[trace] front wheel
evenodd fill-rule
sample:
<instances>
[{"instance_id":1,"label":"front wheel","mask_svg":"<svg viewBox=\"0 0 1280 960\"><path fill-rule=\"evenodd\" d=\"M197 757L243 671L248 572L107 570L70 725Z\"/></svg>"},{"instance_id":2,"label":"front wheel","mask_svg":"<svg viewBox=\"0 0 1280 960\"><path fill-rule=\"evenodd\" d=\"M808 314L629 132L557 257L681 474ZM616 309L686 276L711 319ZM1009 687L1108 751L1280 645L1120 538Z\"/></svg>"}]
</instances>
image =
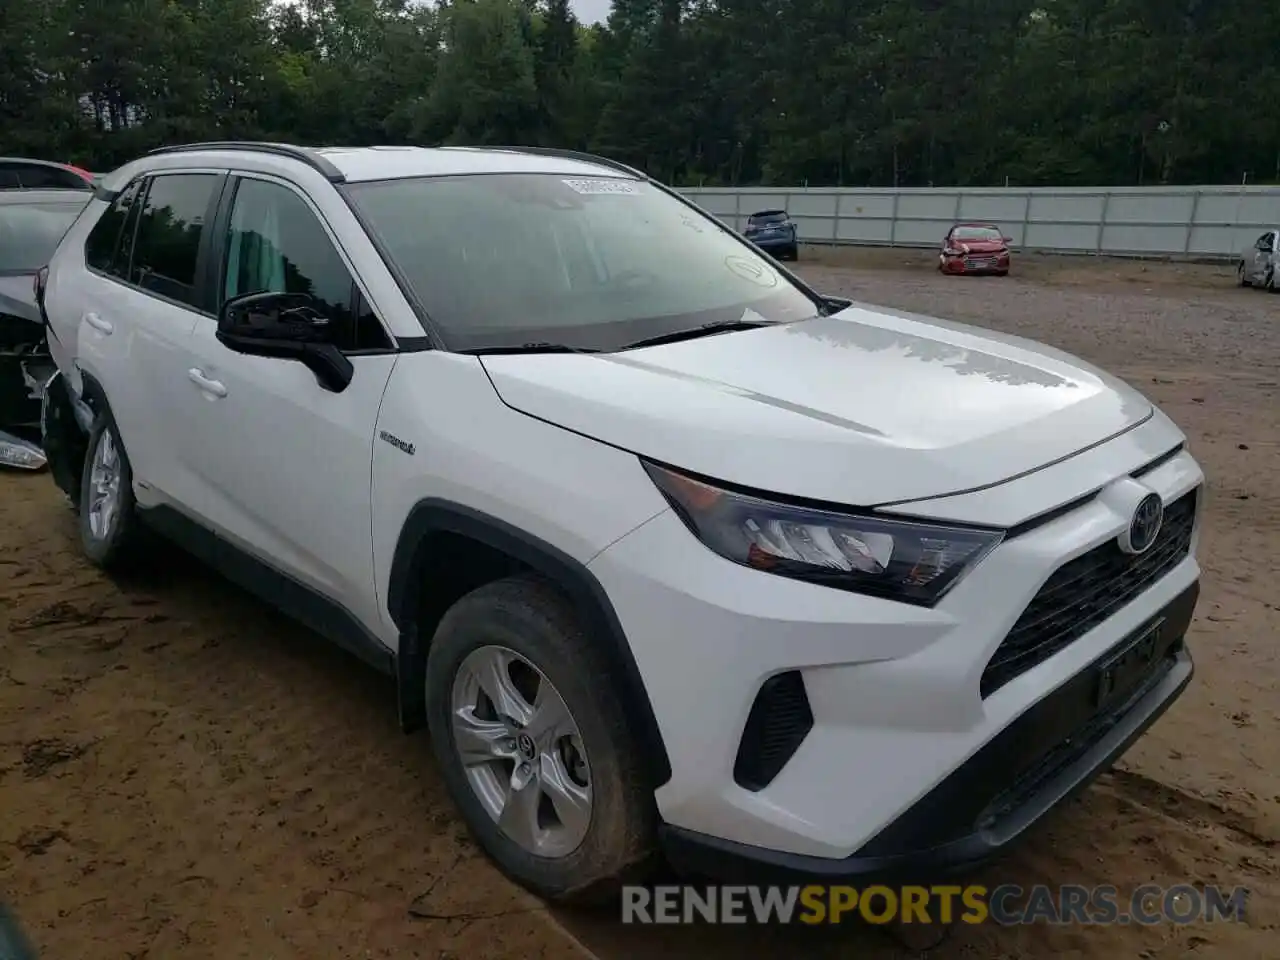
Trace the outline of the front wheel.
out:
<instances>
[{"instance_id":1,"label":"front wheel","mask_svg":"<svg viewBox=\"0 0 1280 960\"><path fill-rule=\"evenodd\" d=\"M1247 287L1251 285L1247 277L1245 265L1244 265L1243 261L1238 264L1237 273L1237 282L1239 287Z\"/></svg>"},{"instance_id":2,"label":"front wheel","mask_svg":"<svg viewBox=\"0 0 1280 960\"><path fill-rule=\"evenodd\" d=\"M613 667L584 629L571 605L551 584L523 575L484 585L459 600L443 617L430 647L425 679L429 731L448 789L479 845L507 876L548 900L593 904L615 895L621 884L643 880L655 858L656 817L651 790L643 777L640 752L620 706Z\"/></svg>"},{"instance_id":3,"label":"front wheel","mask_svg":"<svg viewBox=\"0 0 1280 960\"><path fill-rule=\"evenodd\" d=\"M106 411L96 418L89 436L80 487L78 523L83 550L92 563L104 569L113 570L126 566L133 561L142 533L135 502L131 467L113 420Z\"/></svg>"}]
</instances>

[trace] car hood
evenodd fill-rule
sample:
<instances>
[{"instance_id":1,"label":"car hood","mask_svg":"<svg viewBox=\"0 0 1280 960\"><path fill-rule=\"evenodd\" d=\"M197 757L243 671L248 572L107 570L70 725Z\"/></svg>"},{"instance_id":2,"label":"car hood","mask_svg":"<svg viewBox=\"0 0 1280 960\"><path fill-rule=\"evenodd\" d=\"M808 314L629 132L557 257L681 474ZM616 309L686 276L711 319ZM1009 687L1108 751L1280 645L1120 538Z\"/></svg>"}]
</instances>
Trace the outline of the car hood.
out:
<instances>
[{"instance_id":1,"label":"car hood","mask_svg":"<svg viewBox=\"0 0 1280 960\"><path fill-rule=\"evenodd\" d=\"M1059 460L1127 430L1151 416L1151 404L1124 383L1069 356L1042 345L965 326L856 304L833 316L611 354L494 355L482 360L502 400L513 409L671 466L757 490L857 506L871 506L956 493L1004 481Z\"/></svg>"},{"instance_id":2,"label":"car hood","mask_svg":"<svg viewBox=\"0 0 1280 960\"><path fill-rule=\"evenodd\" d=\"M33 287L34 273L0 275L0 315L12 316L38 323L41 321Z\"/></svg>"}]
</instances>

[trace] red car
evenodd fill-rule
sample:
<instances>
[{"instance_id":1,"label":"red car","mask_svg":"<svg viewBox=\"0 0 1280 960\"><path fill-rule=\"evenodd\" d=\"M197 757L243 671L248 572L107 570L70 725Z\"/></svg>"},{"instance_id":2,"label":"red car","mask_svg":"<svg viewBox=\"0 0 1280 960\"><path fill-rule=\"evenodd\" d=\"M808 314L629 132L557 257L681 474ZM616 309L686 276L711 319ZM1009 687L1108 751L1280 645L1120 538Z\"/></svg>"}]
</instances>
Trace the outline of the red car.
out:
<instances>
[{"instance_id":1,"label":"red car","mask_svg":"<svg viewBox=\"0 0 1280 960\"><path fill-rule=\"evenodd\" d=\"M944 239L939 259L939 270L945 274L992 274L1003 276L1009 272L1010 264L1009 238L995 225L975 223L958 223L951 228Z\"/></svg>"}]
</instances>

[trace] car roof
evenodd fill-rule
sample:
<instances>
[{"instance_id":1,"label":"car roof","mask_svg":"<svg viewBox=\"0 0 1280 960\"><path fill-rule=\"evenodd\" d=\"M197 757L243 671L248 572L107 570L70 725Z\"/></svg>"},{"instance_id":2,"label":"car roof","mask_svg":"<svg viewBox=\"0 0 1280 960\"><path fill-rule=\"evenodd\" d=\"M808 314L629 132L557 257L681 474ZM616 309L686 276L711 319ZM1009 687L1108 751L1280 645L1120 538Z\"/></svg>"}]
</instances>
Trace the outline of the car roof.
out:
<instances>
[{"instance_id":1,"label":"car roof","mask_svg":"<svg viewBox=\"0 0 1280 960\"><path fill-rule=\"evenodd\" d=\"M953 229L956 227L969 227L999 230L998 225L987 222L973 222L965 221L963 222L957 222L953 224Z\"/></svg>"},{"instance_id":2,"label":"car roof","mask_svg":"<svg viewBox=\"0 0 1280 960\"><path fill-rule=\"evenodd\" d=\"M0 205L15 205L63 203L70 205L85 205L94 197L91 191L74 188L57 188L55 189L22 189L0 190Z\"/></svg>"},{"instance_id":3,"label":"car roof","mask_svg":"<svg viewBox=\"0 0 1280 960\"><path fill-rule=\"evenodd\" d=\"M76 170L71 165L55 161L33 158L22 157L0 156L0 164L19 165L31 165L51 167L67 170Z\"/></svg>"},{"instance_id":4,"label":"car roof","mask_svg":"<svg viewBox=\"0 0 1280 960\"><path fill-rule=\"evenodd\" d=\"M310 147L278 143L223 141L163 147L103 178L110 188L122 187L124 181L144 172L211 166L240 166L299 162L317 171L334 183L348 183L407 178L502 173L545 173L576 177L645 179L644 174L621 163L573 151L533 147L418 147L414 146Z\"/></svg>"},{"instance_id":5,"label":"car roof","mask_svg":"<svg viewBox=\"0 0 1280 960\"><path fill-rule=\"evenodd\" d=\"M518 148L444 147L367 147L363 148L323 148L316 152L342 170L347 182L422 176L444 176L472 173L546 173L635 178L638 174L589 155L571 156L527 152Z\"/></svg>"}]
</instances>

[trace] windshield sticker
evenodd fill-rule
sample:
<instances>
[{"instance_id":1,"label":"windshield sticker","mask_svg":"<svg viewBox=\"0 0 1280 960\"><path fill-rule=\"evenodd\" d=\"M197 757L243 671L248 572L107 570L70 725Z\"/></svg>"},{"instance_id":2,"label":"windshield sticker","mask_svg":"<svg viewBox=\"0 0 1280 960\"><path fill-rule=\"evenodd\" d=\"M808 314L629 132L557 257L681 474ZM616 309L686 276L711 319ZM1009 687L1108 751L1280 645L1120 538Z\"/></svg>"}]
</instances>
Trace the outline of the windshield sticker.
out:
<instances>
[{"instance_id":1,"label":"windshield sticker","mask_svg":"<svg viewBox=\"0 0 1280 960\"><path fill-rule=\"evenodd\" d=\"M777 274L760 261L755 261L742 257L732 255L726 258L725 263L729 270L740 277L763 287L772 287L777 285L778 279Z\"/></svg>"},{"instance_id":2,"label":"windshield sticker","mask_svg":"<svg viewBox=\"0 0 1280 960\"><path fill-rule=\"evenodd\" d=\"M638 193L635 185L625 180L607 179L566 179L562 182L581 195L634 195Z\"/></svg>"}]
</instances>

